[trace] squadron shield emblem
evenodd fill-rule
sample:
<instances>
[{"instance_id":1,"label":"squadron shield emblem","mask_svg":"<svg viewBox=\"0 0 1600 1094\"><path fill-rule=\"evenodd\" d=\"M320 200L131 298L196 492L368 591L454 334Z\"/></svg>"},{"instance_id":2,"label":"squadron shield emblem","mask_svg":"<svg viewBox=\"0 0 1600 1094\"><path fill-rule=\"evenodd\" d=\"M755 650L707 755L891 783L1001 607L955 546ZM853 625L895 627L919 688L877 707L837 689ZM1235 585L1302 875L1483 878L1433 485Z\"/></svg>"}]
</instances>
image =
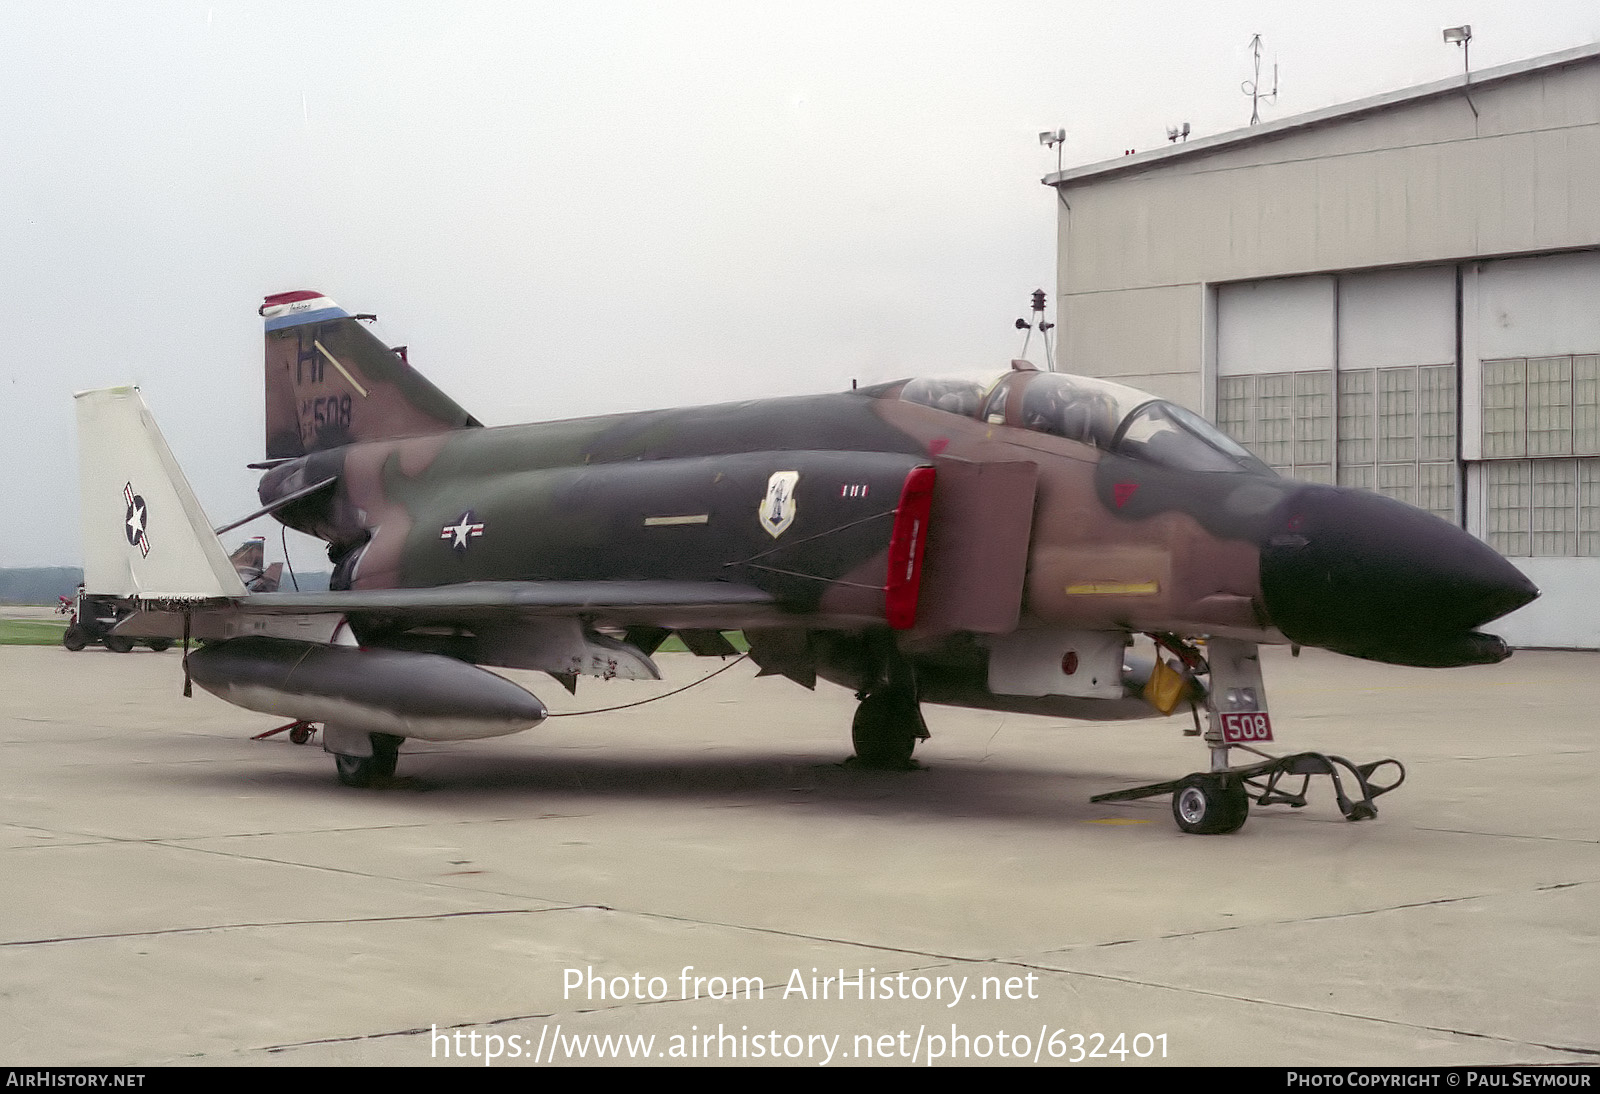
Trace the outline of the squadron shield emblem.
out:
<instances>
[{"instance_id":1,"label":"squadron shield emblem","mask_svg":"<svg viewBox=\"0 0 1600 1094\"><path fill-rule=\"evenodd\" d=\"M777 538L792 525L796 514L794 494L799 476L799 471L780 471L772 474L769 479L765 496L760 506L759 512L761 527L772 537Z\"/></svg>"}]
</instances>

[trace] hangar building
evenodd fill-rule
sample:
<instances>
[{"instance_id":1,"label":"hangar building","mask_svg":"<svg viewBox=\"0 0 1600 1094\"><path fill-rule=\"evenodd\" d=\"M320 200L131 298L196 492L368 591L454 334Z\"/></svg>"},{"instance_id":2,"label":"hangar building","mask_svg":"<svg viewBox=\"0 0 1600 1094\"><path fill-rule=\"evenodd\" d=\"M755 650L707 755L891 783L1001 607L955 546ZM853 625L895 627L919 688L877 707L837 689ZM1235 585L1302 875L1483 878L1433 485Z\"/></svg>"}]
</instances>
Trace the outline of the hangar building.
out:
<instances>
[{"instance_id":1,"label":"hangar building","mask_svg":"<svg viewBox=\"0 0 1600 1094\"><path fill-rule=\"evenodd\" d=\"M1043 181L1058 193L1058 368L1120 380L1197 408L1285 475L1378 490L1456 521L1506 555L1543 589L1542 598L1492 627L1514 645L1600 648L1600 43L1220 135L1052 174Z\"/></svg>"}]
</instances>

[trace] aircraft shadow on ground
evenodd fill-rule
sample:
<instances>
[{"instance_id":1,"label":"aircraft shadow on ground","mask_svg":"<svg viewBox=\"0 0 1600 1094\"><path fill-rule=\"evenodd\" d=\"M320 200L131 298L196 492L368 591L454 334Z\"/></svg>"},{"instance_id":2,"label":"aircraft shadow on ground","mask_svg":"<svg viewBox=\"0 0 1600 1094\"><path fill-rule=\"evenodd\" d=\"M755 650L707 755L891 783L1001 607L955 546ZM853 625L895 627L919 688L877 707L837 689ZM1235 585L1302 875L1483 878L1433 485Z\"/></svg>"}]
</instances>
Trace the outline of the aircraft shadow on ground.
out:
<instances>
[{"instance_id":1,"label":"aircraft shadow on ground","mask_svg":"<svg viewBox=\"0 0 1600 1094\"><path fill-rule=\"evenodd\" d=\"M1092 794L1135 783L1150 773L1060 772L967 760L939 760L903 772L865 769L830 756L753 758L747 754L726 757L516 756L430 752L402 753L399 774L384 784L363 790L339 786L325 754L307 747L304 768L195 765L161 775L169 792L181 792L183 783L223 793L279 793L301 808L305 798L351 800L366 796L389 802L448 803L458 808L487 809L534 805L591 811L611 803L645 802L742 808L817 809L842 815L914 814L940 819L955 817L1079 823L1105 817L1160 819L1166 808L1153 815L1149 805L1099 805L1088 800Z\"/></svg>"}]
</instances>

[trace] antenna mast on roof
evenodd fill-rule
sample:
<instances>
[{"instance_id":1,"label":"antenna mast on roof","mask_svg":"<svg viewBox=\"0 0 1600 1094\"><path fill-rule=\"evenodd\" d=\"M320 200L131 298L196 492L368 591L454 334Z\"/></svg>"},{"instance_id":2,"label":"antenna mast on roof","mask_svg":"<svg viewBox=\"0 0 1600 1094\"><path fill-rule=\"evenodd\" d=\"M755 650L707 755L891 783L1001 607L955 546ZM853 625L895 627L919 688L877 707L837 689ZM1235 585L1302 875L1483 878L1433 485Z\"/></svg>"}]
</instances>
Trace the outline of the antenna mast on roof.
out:
<instances>
[{"instance_id":1,"label":"antenna mast on roof","mask_svg":"<svg viewBox=\"0 0 1600 1094\"><path fill-rule=\"evenodd\" d=\"M1259 110L1259 102L1264 99L1275 104L1278 91L1278 82L1277 63L1273 67L1273 81L1271 93L1262 93L1259 88L1260 83L1262 44L1261 35L1255 34L1249 46L1253 52L1254 68L1254 78L1241 84L1242 92L1252 98L1252 113L1249 124L1254 125L1260 123Z\"/></svg>"}]
</instances>

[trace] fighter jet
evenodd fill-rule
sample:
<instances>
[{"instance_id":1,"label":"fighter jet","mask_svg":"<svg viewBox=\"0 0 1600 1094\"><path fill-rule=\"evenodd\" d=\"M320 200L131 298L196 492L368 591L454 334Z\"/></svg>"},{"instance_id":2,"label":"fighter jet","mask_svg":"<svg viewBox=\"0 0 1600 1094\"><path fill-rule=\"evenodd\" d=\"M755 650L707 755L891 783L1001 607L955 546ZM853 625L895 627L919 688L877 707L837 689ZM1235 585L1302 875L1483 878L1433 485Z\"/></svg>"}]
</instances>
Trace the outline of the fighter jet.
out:
<instances>
[{"instance_id":1,"label":"fighter jet","mask_svg":"<svg viewBox=\"0 0 1600 1094\"><path fill-rule=\"evenodd\" d=\"M246 540L228 557L241 581L250 593L263 593L276 592L280 586L283 563L277 561L269 566L265 563L265 538L259 536Z\"/></svg>"},{"instance_id":2,"label":"fighter jet","mask_svg":"<svg viewBox=\"0 0 1600 1094\"><path fill-rule=\"evenodd\" d=\"M1455 666L1500 661L1510 650L1478 628L1534 599L1537 588L1489 547L1449 522L1376 493L1284 479L1194 412L1108 380L1041 372L1024 362L985 380L916 378L829 394L486 428L355 317L318 292L298 290L264 299L266 434L259 511L326 542L334 570L327 593L249 593L239 580L134 388L78 395L89 582L96 591L136 598L142 607L118 632L210 641L184 662L192 680L235 705L321 724L341 781L362 787L392 776L402 741L490 737L538 725L547 710L533 694L479 666L542 670L572 690L581 676L658 679L652 656L673 631L698 655L732 653L725 632L743 631L760 672L813 688L819 678L857 693L852 735L858 764L905 768L928 731L921 710L928 703L1105 721L1189 710L1211 753L1209 770L1101 798L1172 795L1175 819L1187 832L1230 832L1244 823L1250 802L1305 804L1285 779L1329 774L1346 817L1365 819L1404 772L1312 752L1276 757L1258 751L1273 736L1257 645L1287 642L1402 665ZM1235 766L1236 747L1259 757Z\"/></svg>"}]
</instances>

